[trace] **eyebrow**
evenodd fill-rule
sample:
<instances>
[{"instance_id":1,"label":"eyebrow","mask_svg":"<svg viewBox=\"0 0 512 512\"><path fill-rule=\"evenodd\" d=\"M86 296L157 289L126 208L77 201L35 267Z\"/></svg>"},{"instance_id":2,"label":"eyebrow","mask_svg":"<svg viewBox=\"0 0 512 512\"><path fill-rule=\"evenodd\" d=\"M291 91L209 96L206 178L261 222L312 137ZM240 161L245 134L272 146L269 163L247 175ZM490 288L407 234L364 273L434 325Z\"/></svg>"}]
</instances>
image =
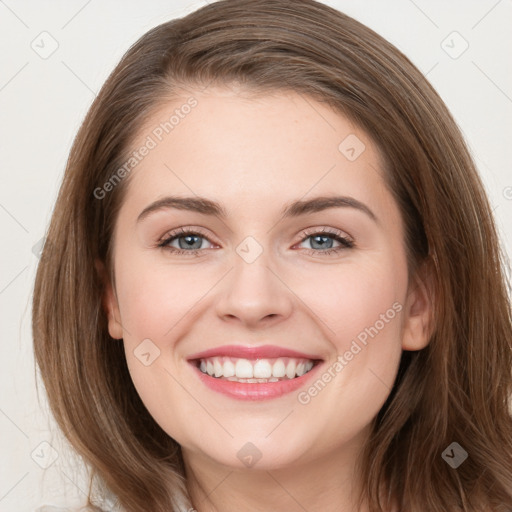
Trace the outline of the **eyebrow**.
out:
<instances>
[{"instance_id":1,"label":"eyebrow","mask_svg":"<svg viewBox=\"0 0 512 512\"><path fill-rule=\"evenodd\" d=\"M347 196L321 196L312 199L295 201L285 206L281 213L284 218L290 218L321 211L332 208L352 208L361 211L371 218L373 221L378 222L377 217L368 206L353 197ZM152 203L143 210L136 219L138 223L152 213L163 209L172 208L190 211L206 215L217 216L223 219L227 218L227 213L223 206L219 203L203 197L190 197L168 196Z\"/></svg>"}]
</instances>

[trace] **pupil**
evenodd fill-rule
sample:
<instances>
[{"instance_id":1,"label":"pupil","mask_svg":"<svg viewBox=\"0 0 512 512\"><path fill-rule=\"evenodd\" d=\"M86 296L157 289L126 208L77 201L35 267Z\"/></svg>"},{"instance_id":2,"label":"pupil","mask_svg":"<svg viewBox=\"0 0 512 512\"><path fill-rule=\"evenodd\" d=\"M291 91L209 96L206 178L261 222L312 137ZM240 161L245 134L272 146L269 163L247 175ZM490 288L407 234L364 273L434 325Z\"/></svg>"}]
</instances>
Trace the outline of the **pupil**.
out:
<instances>
[{"instance_id":1,"label":"pupil","mask_svg":"<svg viewBox=\"0 0 512 512\"><path fill-rule=\"evenodd\" d=\"M331 248L333 240L329 237L320 235L317 235L313 237L313 241L312 246L314 248L321 248L319 249ZM322 239L321 243L320 241L319 243L319 247L314 247L314 246L316 242L317 244L316 239ZM328 247L326 247L326 242L331 242L331 245Z\"/></svg>"},{"instance_id":2,"label":"pupil","mask_svg":"<svg viewBox=\"0 0 512 512\"><path fill-rule=\"evenodd\" d=\"M187 248L199 249L201 245L200 236L196 235L188 235L180 238L180 248ZM331 237L321 235L317 235L312 237L313 241L312 244L313 248L319 248L321 249L332 248L332 243L333 241ZM185 247L181 243L181 239L185 239ZM316 243L318 247L314 247ZM196 246L193 245L196 244Z\"/></svg>"},{"instance_id":3,"label":"pupil","mask_svg":"<svg viewBox=\"0 0 512 512\"><path fill-rule=\"evenodd\" d=\"M188 248L199 249L201 246L201 241L199 240L197 247L194 247L194 240L192 239L196 239L195 243L197 244L197 239L200 239L200 237L196 235L188 235L186 236L180 237L180 243L179 241L180 248ZM185 247L182 245L181 240L185 238Z\"/></svg>"}]
</instances>

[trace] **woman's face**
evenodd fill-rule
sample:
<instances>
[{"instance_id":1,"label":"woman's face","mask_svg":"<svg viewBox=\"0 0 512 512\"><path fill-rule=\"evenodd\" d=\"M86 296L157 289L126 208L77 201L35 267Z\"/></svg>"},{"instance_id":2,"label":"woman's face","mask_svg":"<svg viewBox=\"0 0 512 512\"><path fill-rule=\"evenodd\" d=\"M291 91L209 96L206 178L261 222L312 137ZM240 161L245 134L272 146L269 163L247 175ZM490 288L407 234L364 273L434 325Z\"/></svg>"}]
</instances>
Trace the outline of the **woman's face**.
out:
<instances>
[{"instance_id":1,"label":"woman's face","mask_svg":"<svg viewBox=\"0 0 512 512\"><path fill-rule=\"evenodd\" d=\"M234 467L275 468L356 452L392 388L403 349L416 350L426 346L422 294L408 282L403 223L396 203L385 186L379 153L366 133L324 105L295 93L281 92L258 98L226 88L188 94L160 109L142 129L134 146L127 192L116 223L114 238L115 289L107 288L110 335L123 339L127 361L135 387L151 415L182 447L185 458Z\"/></svg>"}]
</instances>

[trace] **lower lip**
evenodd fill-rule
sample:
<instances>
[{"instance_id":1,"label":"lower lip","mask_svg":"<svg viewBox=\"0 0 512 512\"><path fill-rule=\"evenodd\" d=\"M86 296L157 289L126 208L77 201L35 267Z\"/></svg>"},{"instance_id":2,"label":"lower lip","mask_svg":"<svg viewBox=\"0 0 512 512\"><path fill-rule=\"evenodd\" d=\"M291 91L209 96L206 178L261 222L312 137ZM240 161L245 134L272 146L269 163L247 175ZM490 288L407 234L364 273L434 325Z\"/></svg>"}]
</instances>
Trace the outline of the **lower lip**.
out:
<instances>
[{"instance_id":1,"label":"lower lip","mask_svg":"<svg viewBox=\"0 0 512 512\"><path fill-rule=\"evenodd\" d=\"M307 373L302 376L291 379L281 381L264 383L247 383L231 381L224 379L212 377L202 372L196 367L194 367L201 381L211 389L215 391L236 399L243 400L263 400L276 398L296 391L301 387L316 373L321 365L319 362Z\"/></svg>"}]
</instances>

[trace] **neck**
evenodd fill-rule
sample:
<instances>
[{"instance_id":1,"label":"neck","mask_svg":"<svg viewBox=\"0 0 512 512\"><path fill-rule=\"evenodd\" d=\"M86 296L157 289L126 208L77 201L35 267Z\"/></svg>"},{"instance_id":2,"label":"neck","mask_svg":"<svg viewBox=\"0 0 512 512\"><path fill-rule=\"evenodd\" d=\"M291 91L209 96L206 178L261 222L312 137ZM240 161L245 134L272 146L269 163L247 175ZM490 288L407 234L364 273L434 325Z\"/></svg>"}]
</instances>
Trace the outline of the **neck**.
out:
<instances>
[{"instance_id":1,"label":"neck","mask_svg":"<svg viewBox=\"0 0 512 512\"><path fill-rule=\"evenodd\" d=\"M183 451L190 496L196 512L238 512L242 510L250 510L254 512L266 512L270 510L285 510L291 512L303 512L307 510L321 510L325 512L368 512L367 505L359 506L358 500L361 481L357 464L360 457L361 444L352 443L350 447L335 449L313 459L304 454L293 463L281 468L257 468L258 464L251 468L240 469L222 465L203 455L193 454Z\"/></svg>"}]
</instances>

